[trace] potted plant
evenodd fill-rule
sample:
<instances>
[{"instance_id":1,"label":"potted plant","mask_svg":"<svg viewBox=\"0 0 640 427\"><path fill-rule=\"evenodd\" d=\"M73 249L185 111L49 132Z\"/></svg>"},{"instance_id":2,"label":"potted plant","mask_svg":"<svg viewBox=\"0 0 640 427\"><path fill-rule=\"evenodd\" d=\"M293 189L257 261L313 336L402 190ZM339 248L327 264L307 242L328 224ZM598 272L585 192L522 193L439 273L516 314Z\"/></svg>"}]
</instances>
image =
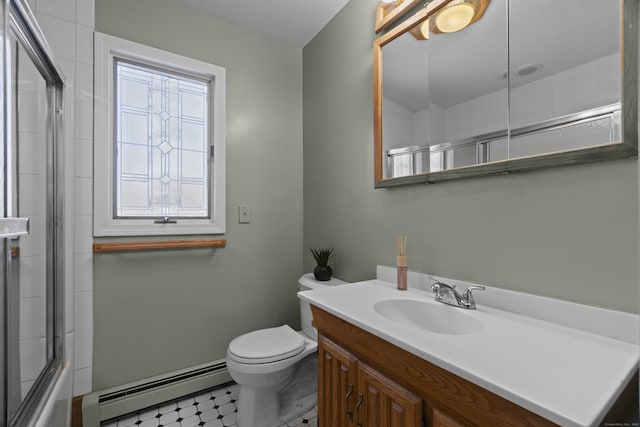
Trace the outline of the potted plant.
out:
<instances>
[{"instance_id":1,"label":"potted plant","mask_svg":"<svg viewBox=\"0 0 640 427\"><path fill-rule=\"evenodd\" d=\"M318 249L309 248L315 260L317 265L314 269L314 276L316 280L321 281L327 281L331 279L332 275L332 269L328 264L330 259L335 256L334 249L332 248L316 248Z\"/></svg>"}]
</instances>

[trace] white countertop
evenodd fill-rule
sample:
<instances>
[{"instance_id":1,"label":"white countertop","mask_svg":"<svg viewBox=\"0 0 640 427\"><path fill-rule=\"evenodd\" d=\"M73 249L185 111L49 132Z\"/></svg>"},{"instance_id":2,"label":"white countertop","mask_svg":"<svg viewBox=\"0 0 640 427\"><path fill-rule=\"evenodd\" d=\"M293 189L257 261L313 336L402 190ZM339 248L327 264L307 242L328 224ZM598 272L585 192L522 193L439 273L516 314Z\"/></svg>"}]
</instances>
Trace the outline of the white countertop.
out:
<instances>
[{"instance_id":1,"label":"white countertop","mask_svg":"<svg viewBox=\"0 0 640 427\"><path fill-rule=\"evenodd\" d=\"M300 298L401 348L554 422L563 426L590 426L600 422L638 368L640 347L634 343L483 305L478 302L476 310L466 310L436 302L431 292L414 289L399 292L393 284L378 279L330 288L298 293ZM484 327L479 333L465 335L451 335L434 333L409 326L403 326L378 314L373 307L375 303L386 299L411 299L444 306L480 320ZM491 292L484 292L483 300L491 299Z\"/></svg>"}]
</instances>

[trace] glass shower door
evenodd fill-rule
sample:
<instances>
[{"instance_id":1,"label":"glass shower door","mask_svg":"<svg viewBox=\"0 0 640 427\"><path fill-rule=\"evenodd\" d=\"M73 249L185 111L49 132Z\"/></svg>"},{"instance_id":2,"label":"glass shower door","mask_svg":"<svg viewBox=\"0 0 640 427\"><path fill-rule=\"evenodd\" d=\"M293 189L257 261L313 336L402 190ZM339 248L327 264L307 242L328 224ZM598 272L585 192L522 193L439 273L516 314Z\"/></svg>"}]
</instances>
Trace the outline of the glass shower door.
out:
<instances>
[{"instance_id":1,"label":"glass shower door","mask_svg":"<svg viewBox=\"0 0 640 427\"><path fill-rule=\"evenodd\" d=\"M23 1L5 1L2 6L6 24L2 32L5 49L3 59L5 72L3 80L2 161L0 201L0 275L2 283L0 312L2 355L0 374L0 427L30 425L43 406L60 371L63 357L62 276L62 200L58 184L61 180L61 142L62 80L53 62L46 43L28 7Z\"/></svg>"}]
</instances>

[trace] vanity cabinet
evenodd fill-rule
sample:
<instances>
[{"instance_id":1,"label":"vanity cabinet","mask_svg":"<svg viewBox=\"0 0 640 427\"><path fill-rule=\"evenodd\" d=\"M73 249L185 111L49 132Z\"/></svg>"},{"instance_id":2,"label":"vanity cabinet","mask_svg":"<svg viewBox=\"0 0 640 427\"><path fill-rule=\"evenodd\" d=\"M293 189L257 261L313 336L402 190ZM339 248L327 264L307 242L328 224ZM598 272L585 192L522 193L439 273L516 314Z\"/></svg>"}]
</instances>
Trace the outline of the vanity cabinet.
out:
<instances>
[{"instance_id":1,"label":"vanity cabinet","mask_svg":"<svg viewBox=\"0 0 640 427\"><path fill-rule=\"evenodd\" d=\"M322 336L319 340L319 357L318 361L319 387L318 409L320 426L351 427L421 427L423 419L422 398L399 385L365 363L345 349Z\"/></svg>"},{"instance_id":2,"label":"vanity cabinet","mask_svg":"<svg viewBox=\"0 0 640 427\"><path fill-rule=\"evenodd\" d=\"M320 427L416 427L426 425L430 427L495 426L552 426L556 424L518 405L472 383L325 311L312 304L313 322L319 333L318 382L318 417Z\"/></svg>"},{"instance_id":3,"label":"vanity cabinet","mask_svg":"<svg viewBox=\"0 0 640 427\"><path fill-rule=\"evenodd\" d=\"M324 337L319 336L318 351L318 416L321 426L339 426L350 427L355 426L353 412L355 403L354 396L358 396L355 388L357 384L357 358L345 350L332 343Z\"/></svg>"},{"instance_id":4,"label":"vanity cabinet","mask_svg":"<svg viewBox=\"0 0 640 427\"><path fill-rule=\"evenodd\" d=\"M437 409L432 409L432 417L431 415L432 422L430 425L434 427L465 427L460 423L441 411Z\"/></svg>"}]
</instances>

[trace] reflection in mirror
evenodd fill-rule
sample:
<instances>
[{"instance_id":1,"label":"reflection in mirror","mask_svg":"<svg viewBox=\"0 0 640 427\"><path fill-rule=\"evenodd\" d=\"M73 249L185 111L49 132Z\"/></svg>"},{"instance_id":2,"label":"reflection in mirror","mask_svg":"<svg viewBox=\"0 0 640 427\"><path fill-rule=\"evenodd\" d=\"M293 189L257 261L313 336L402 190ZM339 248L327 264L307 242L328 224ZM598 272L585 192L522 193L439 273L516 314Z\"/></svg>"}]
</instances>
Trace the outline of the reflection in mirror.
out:
<instances>
[{"instance_id":1,"label":"reflection in mirror","mask_svg":"<svg viewBox=\"0 0 640 427\"><path fill-rule=\"evenodd\" d=\"M621 27L622 1L618 0L536 0L510 0L509 5L509 48L510 128L509 157L513 158L581 148L621 141ZM567 17L571 17L571 26L567 22Z\"/></svg>"},{"instance_id":2,"label":"reflection in mirror","mask_svg":"<svg viewBox=\"0 0 640 427\"><path fill-rule=\"evenodd\" d=\"M627 111L622 108L622 41L634 56L637 49L637 41L621 39L623 7L631 10L623 15L634 27L637 5L621 0L501 0L481 1L486 9L481 17L459 31L446 33L434 30L437 15L455 2L445 0L431 2L421 11L377 40L374 47L374 128L376 154L375 175L376 186L398 185L410 182L435 182L440 180L632 156L637 154L637 135L632 126L622 129L624 112L629 123L637 118L635 95L627 100ZM636 65L632 63L625 84L630 94L637 93ZM624 140L627 133L631 136L625 144L615 144ZM395 179L419 175L415 180Z\"/></svg>"},{"instance_id":3,"label":"reflection in mirror","mask_svg":"<svg viewBox=\"0 0 640 427\"><path fill-rule=\"evenodd\" d=\"M432 172L475 164L480 161L478 144L474 136L506 129L508 125L508 81L499 74L508 66L506 1L495 0L489 3L482 18L460 31L447 33L431 31L426 41L414 36L415 32L406 32L384 47L383 76L383 105L382 140L386 160L384 178ZM424 29L426 25L418 24L418 28Z\"/></svg>"}]
</instances>

